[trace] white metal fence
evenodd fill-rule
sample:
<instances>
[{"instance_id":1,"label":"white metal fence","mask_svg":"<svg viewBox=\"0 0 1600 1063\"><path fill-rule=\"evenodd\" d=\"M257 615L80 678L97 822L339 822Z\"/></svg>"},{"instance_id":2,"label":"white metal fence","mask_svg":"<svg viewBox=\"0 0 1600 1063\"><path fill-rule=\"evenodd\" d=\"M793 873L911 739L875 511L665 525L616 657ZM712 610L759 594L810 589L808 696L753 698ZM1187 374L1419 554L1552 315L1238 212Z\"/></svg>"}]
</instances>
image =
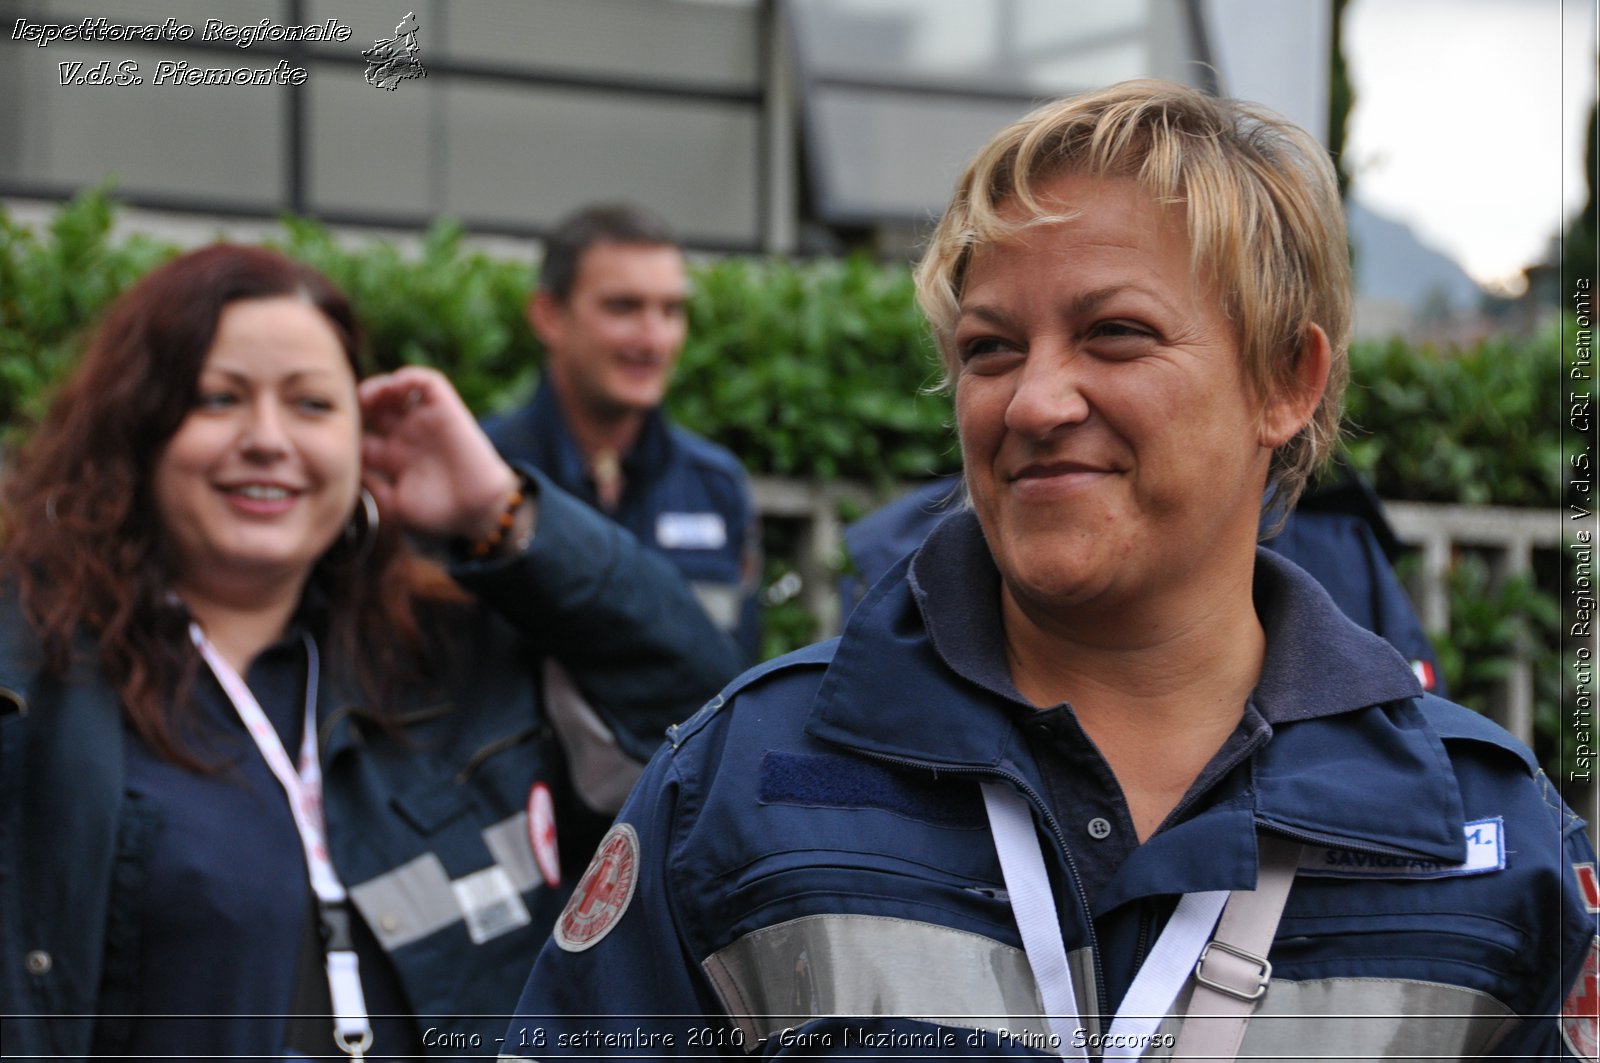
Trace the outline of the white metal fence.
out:
<instances>
[{"instance_id":1,"label":"white metal fence","mask_svg":"<svg viewBox=\"0 0 1600 1063\"><path fill-rule=\"evenodd\" d=\"M1387 502L1384 509L1401 540L1420 548L1421 566L1408 588L1429 635L1447 637L1451 624L1448 576L1452 559L1463 547L1488 554L1493 575L1501 580L1531 573L1535 550L1560 550L1564 517L1561 511L1395 502ZM1485 711L1520 739L1531 745L1534 725L1534 677L1531 645L1510 646L1512 665Z\"/></svg>"}]
</instances>

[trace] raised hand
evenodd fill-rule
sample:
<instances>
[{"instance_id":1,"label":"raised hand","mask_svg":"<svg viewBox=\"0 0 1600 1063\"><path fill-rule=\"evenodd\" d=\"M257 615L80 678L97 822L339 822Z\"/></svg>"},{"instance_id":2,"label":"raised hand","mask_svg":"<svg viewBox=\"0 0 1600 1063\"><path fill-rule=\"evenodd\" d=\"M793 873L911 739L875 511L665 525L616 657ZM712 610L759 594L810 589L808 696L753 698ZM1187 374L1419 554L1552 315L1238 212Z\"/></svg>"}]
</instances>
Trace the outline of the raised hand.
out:
<instances>
[{"instance_id":1,"label":"raised hand","mask_svg":"<svg viewBox=\"0 0 1600 1063\"><path fill-rule=\"evenodd\" d=\"M477 541L492 533L519 481L512 469L502 460L446 377L432 368L408 367L361 382L358 391L363 417L363 480L385 513L409 529L427 535Z\"/></svg>"}]
</instances>

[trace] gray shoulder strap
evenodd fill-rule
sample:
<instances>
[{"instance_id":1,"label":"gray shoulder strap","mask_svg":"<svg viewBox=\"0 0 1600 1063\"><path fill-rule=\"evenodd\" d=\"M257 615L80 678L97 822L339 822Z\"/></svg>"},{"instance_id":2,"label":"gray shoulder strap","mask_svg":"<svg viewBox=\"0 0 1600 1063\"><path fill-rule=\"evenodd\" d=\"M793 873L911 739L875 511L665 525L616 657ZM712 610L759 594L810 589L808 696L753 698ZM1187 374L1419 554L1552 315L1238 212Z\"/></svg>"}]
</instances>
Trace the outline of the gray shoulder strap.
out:
<instances>
[{"instance_id":1,"label":"gray shoulder strap","mask_svg":"<svg viewBox=\"0 0 1600 1063\"><path fill-rule=\"evenodd\" d=\"M1195 986L1172 1056L1173 1061L1234 1060L1251 1016L1272 978L1268 954L1301 857L1302 845L1273 835L1258 834L1258 884L1254 891L1234 891L1228 899L1211 942L1202 953L1194 971Z\"/></svg>"}]
</instances>

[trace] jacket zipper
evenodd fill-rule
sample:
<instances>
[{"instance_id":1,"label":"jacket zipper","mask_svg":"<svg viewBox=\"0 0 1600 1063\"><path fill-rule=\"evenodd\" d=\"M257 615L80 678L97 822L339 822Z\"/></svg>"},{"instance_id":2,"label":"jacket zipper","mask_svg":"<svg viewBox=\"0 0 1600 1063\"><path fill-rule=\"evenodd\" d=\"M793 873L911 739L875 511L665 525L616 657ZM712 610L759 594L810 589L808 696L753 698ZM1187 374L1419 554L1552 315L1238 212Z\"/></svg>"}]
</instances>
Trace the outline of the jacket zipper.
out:
<instances>
[{"instance_id":1,"label":"jacket zipper","mask_svg":"<svg viewBox=\"0 0 1600 1063\"><path fill-rule=\"evenodd\" d=\"M1139 928L1134 956L1134 968L1136 972L1142 969L1147 955L1153 922L1153 898L1147 897L1140 900Z\"/></svg>"},{"instance_id":2,"label":"jacket zipper","mask_svg":"<svg viewBox=\"0 0 1600 1063\"><path fill-rule=\"evenodd\" d=\"M1003 770L968 766L946 766L850 747L854 752L872 759L922 771L931 771L936 778L940 774L987 776L1008 780L1026 795L1036 810L1040 811L1065 860L1087 929L1095 979L1095 998L1093 1002L1097 1023L1106 995L1103 972L1092 913L1077 870L1058 824L1038 793L1022 777Z\"/></svg>"}]
</instances>

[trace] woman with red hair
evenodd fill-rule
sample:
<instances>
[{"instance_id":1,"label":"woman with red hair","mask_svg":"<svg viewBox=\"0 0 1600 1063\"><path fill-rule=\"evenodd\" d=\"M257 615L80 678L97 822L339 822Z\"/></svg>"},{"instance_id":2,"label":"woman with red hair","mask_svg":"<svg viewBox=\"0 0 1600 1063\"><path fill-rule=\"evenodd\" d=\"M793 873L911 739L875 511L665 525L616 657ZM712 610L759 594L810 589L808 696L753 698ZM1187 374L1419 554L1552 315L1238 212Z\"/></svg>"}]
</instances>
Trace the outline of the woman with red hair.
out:
<instances>
[{"instance_id":1,"label":"woman with red hair","mask_svg":"<svg viewBox=\"0 0 1600 1063\"><path fill-rule=\"evenodd\" d=\"M221 1057L328 1053L410 1055L494 1036L469 1017L508 1010L526 966L570 889L560 867L582 862L662 728L691 711L737 668L737 651L709 625L674 570L532 472L505 465L443 376L419 367L361 381L358 326L347 300L321 275L272 251L219 244L158 267L111 307L38 431L5 470L0 642L0 992L8 1054ZM411 536L450 545L449 570L414 551Z\"/></svg>"}]
</instances>

